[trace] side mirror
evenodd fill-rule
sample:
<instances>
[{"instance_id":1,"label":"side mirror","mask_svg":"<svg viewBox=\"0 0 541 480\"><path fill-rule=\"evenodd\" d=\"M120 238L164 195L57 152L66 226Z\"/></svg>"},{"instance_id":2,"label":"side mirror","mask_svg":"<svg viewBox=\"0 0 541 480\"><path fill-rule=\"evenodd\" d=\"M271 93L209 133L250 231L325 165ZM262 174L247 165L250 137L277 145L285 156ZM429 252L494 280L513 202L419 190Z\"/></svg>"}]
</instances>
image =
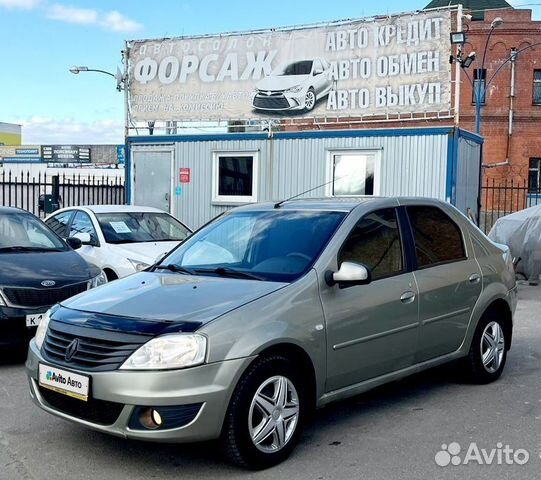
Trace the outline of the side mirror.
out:
<instances>
[{"instance_id":1,"label":"side mirror","mask_svg":"<svg viewBox=\"0 0 541 480\"><path fill-rule=\"evenodd\" d=\"M371 282L371 274L367 267L361 264L350 262L343 262L337 272L327 271L325 275L326 283L330 286L337 284L342 288L349 286L367 284Z\"/></svg>"},{"instance_id":2,"label":"side mirror","mask_svg":"<svg viewBox=\"0 0 541 480\"><path fill-rule=\"evenodd\" d=\"M83 245L92 245L93 243L91 235L88 233L84 233L80 232L82 233L75 233L72 238L75 238L80 240Z\"/></svg>"},{"instance_id":3,"label":"side mirror","mask_svg":"<svg viewBox=\"0 0 541 480\"><path fill-rule=\"evenodd\" d=\"M316 69L314 72L314 76L316 76L324 73L324 71L320 69Z\"/></svg>"},{"instance_id":4,"label":"side mirror","mask_svg":"<svg viewBox=\"0 0 541 480\"><path fill-rule=\"evenodd\" d=\"M66 239L66 243L73 249L76 250L82 247L82 242L79 238L75 237L69 237Z\"/></svg>"}]
</instances>

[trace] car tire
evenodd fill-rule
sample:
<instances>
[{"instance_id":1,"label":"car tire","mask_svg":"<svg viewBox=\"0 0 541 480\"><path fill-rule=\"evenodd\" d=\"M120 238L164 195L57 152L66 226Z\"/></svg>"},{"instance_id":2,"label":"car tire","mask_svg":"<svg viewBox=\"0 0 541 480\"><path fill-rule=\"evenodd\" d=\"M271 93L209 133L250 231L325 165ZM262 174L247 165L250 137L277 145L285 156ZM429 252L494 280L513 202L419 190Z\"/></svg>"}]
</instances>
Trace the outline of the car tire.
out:
<instances>
[{"instance_id":1,"label":"car tire","mask_svg":"<svg viewBox=\"0 0 541 480\"><path fill-rule=\"evenodd\" d=\"M305 112L309 112L313 110L316 104L317 100L317 98L314 90L311 86L307 92L305 98Z\"/></svg>"},{"instance_id":2,"label":"car tire","mask_svg":"<svg viewBox=\"0 0 541 480\"><path fill-rule=\"evenodd\" d=\"M509 338L507 336L507 330L502 320L493 312L486 312L480 320L475 331L468 356L465 360L467 378L471 383L480 384L488 384L498 379L502 373L506 362Z\"/></svg>"},{"instance_id":3,"label":"car tire","mask_svg":"<svg viewBox=\"0 0 541 480\"><path fill-rule=\"evenodd\" d=\"M291 361L283 355L275 354L257 359L246 371L237 385L231 399L222 430L221 441L222 450L227 460L235 465L254 470L258 470L271 467L285 460L292 452L298 442L306 416L307 397L302 375Z\"/></svg>"},{"instance_id":4,"label":"car tire","mask_svg":"<svg viewBox=\"0 0 541 480\"><path fill-rule=\"evenodd\" d=\"M110 282L118 279L119 278L117 274L113 271L109 269L104 269L104 272L107 278L107 281Z\"/></svg>"}]
</instances>

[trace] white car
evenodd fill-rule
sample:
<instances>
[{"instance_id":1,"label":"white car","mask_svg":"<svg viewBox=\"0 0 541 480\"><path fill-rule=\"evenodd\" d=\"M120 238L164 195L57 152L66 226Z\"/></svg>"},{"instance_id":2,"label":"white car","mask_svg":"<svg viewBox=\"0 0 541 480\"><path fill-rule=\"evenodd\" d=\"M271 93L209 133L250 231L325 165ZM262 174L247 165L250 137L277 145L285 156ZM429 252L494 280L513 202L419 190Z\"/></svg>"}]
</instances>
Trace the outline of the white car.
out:
<instances>
[{"instance_id":1,"label":"white car","mask_svg":"<svg viewBox=\"0 0 541 480\"><path fill-rule=\"evenodd\" d=\"M144 269L153 264L164 254L170 251L191 234L191 230L171 215L155 208L119 205L96 205L98 206L69 207L57 211L46 219L45 223L63 238L74 237L79 238L83 244L77 251L86 260L100 267L105 273L109 281L124 277Z\"/></svg>"},{"instance_id":2,"label":"white car","mask_svg":"<svg viewBox=\"0 0 541 480\"><path fill-rule=\"evenodd\" d=\"M324 59L317 58L313 60L303 60L292 62L277 68L268 76L258 82L252 100L252 105L256 110L273 111L298 110L311 111L315 106L317 101L327 95L333 88L334 84L331 74L330 64Z\"/></svg>"}]
</instances>

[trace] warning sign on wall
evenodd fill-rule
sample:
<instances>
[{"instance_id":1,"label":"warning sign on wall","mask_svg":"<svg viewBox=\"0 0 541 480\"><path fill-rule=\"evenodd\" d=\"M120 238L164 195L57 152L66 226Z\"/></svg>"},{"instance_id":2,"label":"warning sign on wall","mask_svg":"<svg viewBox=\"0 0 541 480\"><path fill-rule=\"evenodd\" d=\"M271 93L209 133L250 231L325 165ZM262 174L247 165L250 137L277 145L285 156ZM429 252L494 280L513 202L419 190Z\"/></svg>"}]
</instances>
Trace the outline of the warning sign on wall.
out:
<instances>
[{"instance_id":1,"label":"warning sign on wall","mask_svg":"<svg viewBox=\"0 0 541 480\"><path fill-rule=\"evenodd\" d=\"M190 183L191 175L191 170L192 169L183 167L179 169L179 182L182 183Z\"/></svg>"}]
</instances>

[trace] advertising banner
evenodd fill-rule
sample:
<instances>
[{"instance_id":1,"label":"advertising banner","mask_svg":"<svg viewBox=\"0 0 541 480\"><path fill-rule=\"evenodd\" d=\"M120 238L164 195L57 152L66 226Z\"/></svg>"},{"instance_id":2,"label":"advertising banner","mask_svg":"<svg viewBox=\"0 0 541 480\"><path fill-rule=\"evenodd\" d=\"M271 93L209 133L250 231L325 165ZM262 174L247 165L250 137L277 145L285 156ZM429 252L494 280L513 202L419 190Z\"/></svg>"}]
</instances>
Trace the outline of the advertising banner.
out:
<instances>
[{"instance_id":1,"label":"advertising banner","mask_svg":"<svg viewBox=\"0 0 541 480\"><path fill-rule=\"evenodd\" d=\"M91 150L89 147L85 147L69 145L44 145L42 148L42 157L45 162L72 162L89 163L91 160Z\"/></svg>"},{"instance_id":2,"label":"advertising banner","mask_svg":"<svg viewBox=\"0 0 541 480\"><path fill-rule=\"evenodd\" d=\"M41 161L40 150L40 146L34 145L26 145L20 146L0 146L0 163L36 163Z\"/></svg>"},{"instance_id":3,"label":"advertising banner","mask_svg":"<svg viewBox=\"0 0 541 480\"><path fill-rule=\"evenodd\" d=\"M129 99L132 119L138 121L216 120L259 118L310 117L376 115L449 111L451 107L451 69L449 63L450 47L451 13L445 10L331 24L305 28L198 37L134 41L129 42Z\"/></svg>"}]
</instances>

